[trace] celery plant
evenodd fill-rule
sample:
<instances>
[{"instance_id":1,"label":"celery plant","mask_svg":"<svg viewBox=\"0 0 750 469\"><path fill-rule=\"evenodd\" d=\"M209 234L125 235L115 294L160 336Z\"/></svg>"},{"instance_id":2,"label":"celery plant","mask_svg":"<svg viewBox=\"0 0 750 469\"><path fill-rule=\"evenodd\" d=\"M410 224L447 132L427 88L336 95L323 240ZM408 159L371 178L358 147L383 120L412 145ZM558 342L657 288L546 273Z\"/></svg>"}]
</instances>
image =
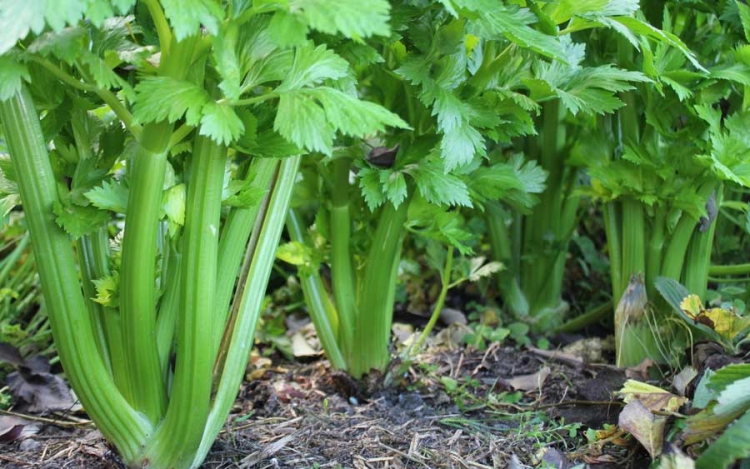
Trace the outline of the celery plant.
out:
<instances>
[{"instance_id":1,"label":"celery plant","mask_svg":"<svg viewBox=\"0 0 750 469\"><path fill-rule=\"evenodd\" d=\"M642 66L654 83L640 86L638 93L628 91L622 96L628 106L621 110L609 131L609 150L614 157L590 168L593 192L607 202L604 213L613 280L613 296L618 302L633 275L642 274L648 297L655 299L654 282L658 275L680 281L692 292L704 297L715 227L716 208L721 202L723 182L746 185L742 162L748 153L747 114L743 100L734 94L734 87L747 81L738 71L747 69L742 56L714 49L719 11L702 13L689 8L671 5L664 9L661 28L670 36L683 35L697 54L697 59L663 42L654 44L642 40ZM648 357L665 360L671 355L668 346L682 347L673 336L675 332L657 308L654 315L639 313L633 317L616 317L617 361L619 365L633 365ZM624 64L635 61L630 47L621 40L618 49L618 60Z\"/></svg>"},{"instance_id":2,"label":"celery plant","mask_svg":"<svg viewBox=\"0 0 750 469\"><path fill-rule=\"evenodd\" d=\"M357 138L383 131L387 125L406 126L401 119L377 105L358 100L349 63L330 48L307 38L309 30L356 39L388 34L389 5L385 1L325 2L305 4L231 2L227 5L201 0L91 2L69 0L30 11L26 4L6 2L0 12L0 116L13 167L3 175L18 185L54 338L67 377L92 419L130 467L178 468L199 467L225 421L242 380L259 311L302 155L309 152L331 153L336 132ZM3 198L3 206L16 204L16 193Z\"/></svg>"},{"instance_id":3,"label":"celery plant","mask_svg":"<svg viewBox=\"0 0 750 469\"><path fill-rule=\"evenodd\" d=\"M298 204L290 214L287 226L292 243L283 248L279 256L298 265L305 298L327 355L335 367L345 369L358 377L372 369L383 370L389 361L388 342L401 247L406 236L419 235L450 245L462 254L471 253L470 242L476 235L466 228L462 211L505 199L526 210L536 202L534 195L543 189L544 173L534 162L525 163L516 155L504 155L496 143L533 132L531 112L535 105L520 91L523 62L538 55L566 61L565 45L557 39L530 26L539 19L528 9L505 2L466 0L439 4L394 2L394 35L387 40L374 40L361 46L338 45L356 64L367 91L367 97L398 113L412 129L362 141L343 141L333 160L325 160L305 171ZM320 266L330 265L330 293ZM498 153L493 165L483 162L491 152ZM320 205L309 204L315 199L326 201Z\"/></svg>"},{"instance_id":4,"label":"celery plant","mask_svg":"<svg viewBox=\"0 0 750 469\"><path fill-rule=\"evenodd\" d=\"M611 120L612 113L626 105L620 94L652 79L629 63L618 66L615 58L599 50L607 48L607 30L616 31L635 43L628 48L635 48L650 35L681 50L686 48L680 41L659 31L638 18L638 2L580 2L552 1L534 7L540 19L538 28L560 37L566 52L565 61L550 61L540 57L526 63L522 84L527 88L539 115L535 122L537 133L514 141L515 148L523 152L525 159L538 162L548 173L547 185L539 204L528 213L520 213L498 204L491 206L486 215L494 257L509 266L497 276L506 309L538 331L548 331L560 325L569 306L562 298L563 277L568 245L581 216L581 181L585 179L585 169L589 161L607 147L601 145L600 129L605 128ZM587 36L574 33L586 31ZM576 42L587 37L587 42Z\"/></svg>"}]
</instances>

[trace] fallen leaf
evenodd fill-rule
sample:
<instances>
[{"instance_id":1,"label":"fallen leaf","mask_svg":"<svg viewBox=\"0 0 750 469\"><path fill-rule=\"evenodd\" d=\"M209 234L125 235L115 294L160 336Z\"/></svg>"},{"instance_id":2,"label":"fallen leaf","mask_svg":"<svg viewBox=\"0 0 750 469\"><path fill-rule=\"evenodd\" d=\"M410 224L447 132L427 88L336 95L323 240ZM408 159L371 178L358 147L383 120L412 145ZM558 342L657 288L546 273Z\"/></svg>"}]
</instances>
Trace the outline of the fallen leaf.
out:
<instances>
[{"instance_id":1,"label":"fallen leaf","mask_svg":"<svg viewBox=\"0 0 750 469\"><path fill-rule=\"evenodd\" d=\"M621 428L627 431L637 439L647 451L653 460L661 454L664 442L663 438L666 418L654 415L640 400L633 400L624 407L619 416L618 423Z\"/></svg>"},{"instance_id":2,"label":"fallen leaf","mask_svg":"<svg viewBox=\"0 0 750 469\"><path fill-rule=\"evenodd\" d=\"M551 372L549 367L545 366L535 373L524 375L520 375L507 380L501 380L502 384L512 387L514 390L531 391L540 389Z\"/></svg>"},{"instance_id":3,"label":"fallen leaf","mask_svg":"<svg viewBox=\"0 0 750 469\"><path fill-rule=\"evenodd\" d=\"M662 389L636 380L631 379L626 381L623 387L618 393L625 403L630 403L636 401L640 401L645 407L651 411L658 411L677 412L679 408L687 402L687 398L677 396Z\"/></svg>"},{"instance_id":4,"label":"fallen leaf","mask_svg":"<svg viewBox=\"0 0 750 469\"><path fill-rule=\"evenodd\" d=\"M465 337L474 331L469 326L459 323L454 323L443 329L435 335L431 343L436 346L443 346L450 350L456 350L462 347L465 342Z\"/></svg>"},{"instance_id":5,"label":"fallen leaf","mask_svg":"<svg viewBox=\"0 0 750 469\"><path fill-rule=\"evenodd\" d=\"M677 375L675 375L672 381L672 385L680 396L685 396L687 387L698 375L698 371L691 366L687 366L680 371Z\"/></svg>"},{"instance_id":6,"label":"fallen leaf","mask_svg":"<svg viewBox=\"0 0 750 469\"><path fill-rule=\"evenodd\" d=\"M23 359L18 349L10 344L4 343L0 343L0 362L4 362L17 367L23 365Z\"/></svg>"},{"instance_id":7,"label":"fallen leaf","mask_svg":"<svg viewBox=\"0 0 750 469\"><path fill-rule=\"evenodd\" d=\"M77 412L81 407L71 390L62 378L49 372L50 368L47 360L42 357L33 357L25 360L23 365L19 367L17 371L9 374L6 379L10 392L17 400L26 404L26 410L31 413L42 413L59 410Z\"/></svg>"},{"instance_id":8,"label":"fallen leaf","mask_svg":"<svg viewBox=\"0 0 750 469\"><path fill-rule=\"evenodd\" d=\"M407 346L414 342L414 327L411 325L406 323L394 322L391 327L391 330L395 337L398 344L407 345Z\"/></svg>"},{"instance_id":9,"label":"fallen leaf","mask_svg":"<svg viewBox=\"0 0 750 469\"><path fill-rule=\"evenodd\" d=\"M298 358L309 357L318 357L321 353L320 351L316 351L308 342L300 331L298 331L293 334L291 341L292 343L292 349L294 356Z\"/></svg>"},{"instance_id":10,"label":"fallen leaf","mask_svg":"<svg viewBox=\"0 0 750 469\"><path fill-rule=\"evenodd\" d=\"M564 453L559 450L555 448L546 448L546 449L541 459L544 463L544 467L558 469L567 469L570 465L568 460Z\"/></svg>"},{"instance_id":11,"label":"fallen leaf","mask_svg":"<svg viewBox=\"0 0 750 469\"><path fill-rule=\"evenodd\" d=\"M248 468L256 465L262 461L274 455L299 436L298 435L290 434L266 446L262 449L251 454L242 459L239 466L241 468Z\"/></svg>"},{"instance_id":12,"label":"fallen leaf","mask_svg":"<svg viewBox=\"0 0 750 469\"><path fill-rule=\"evenodd\" d=\"M508 466L508 469L523 469L529 467L524 465L520 462L520 460L516 454L511 455L511 460Z\"/></svg>"},{"instance_id":13,"label":"fallen leaf","mask_svg":"<svg viewBox=\"0 0 750 469\"><path fill-rule=\"evenodd\" d=\"M600 455L584 455L582 459L588 464L598 464L613 463L617 462L616 458L612 455L606 454Z\"/></svg>"},{"instance_id":14,"label":"fallen leaf","mask_svg":"<svg viewBox=\"0 0 750 469\"><path fill-rule=\"evenodd\" d=\"M21 439L22 434L25 427L31 423L15 416L0 416L0 442L12 442Z\"/></svg>"}]
</instances>

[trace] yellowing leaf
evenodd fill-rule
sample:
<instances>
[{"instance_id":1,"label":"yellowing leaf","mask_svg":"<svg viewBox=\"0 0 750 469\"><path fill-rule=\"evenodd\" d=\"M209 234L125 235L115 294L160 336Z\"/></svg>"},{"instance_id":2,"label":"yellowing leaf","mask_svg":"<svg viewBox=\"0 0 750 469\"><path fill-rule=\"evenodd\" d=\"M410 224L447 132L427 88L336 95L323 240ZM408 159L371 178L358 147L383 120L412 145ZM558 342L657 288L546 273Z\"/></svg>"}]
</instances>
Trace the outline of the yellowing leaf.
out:
<instances>
[{"instance_id":1,"label":"yellowing leaf","mask_svg":"<svg viewBox=\"0 0 750 469\"><path fill-rule=\"evenodd\" d=\"M290 264L297 266L303 265L309 261L309 256L303 244L297 241L292 241L279 246L276 253L276 257L281 260Z\"/></svg>"},{"instance_id":2,"label":"yellowing leaf","mask_svg":"<svg viewBox=\"0 0 750 469\"><path fill-rule=\"evenodd\" d=\"M732 310L728 310L720 308L713 308L704 312L704 316L712 322L713 329L724 338L729 340L733 339L742 330L750 326L750 317L740 317Z\"/></svg>"},{"instance_id":3,"label":"yellowing leaf","mask_svg":"<svg viewBox=\"0 0 750 469\"><path fill-rule=\"evenodd\" d=\"M638 401L650 411L660 411L675 412L689 400L686 398L677 396L662 389L633 379L627 381L619 392L619 396L627 403Z\"/></svg>"},{"instance_id":4,"label":"yellowing leaf","mask_svg":"<svg viewBox=\"0 0 750 469\"><path fill-rule=\"evenodd\" d=\"M684 298L680 304L680 308L690 317L694 319L698 317L704 309L701 301L699 297L694 294L690 294Z\"/></svg>"},{"instance_id":5,"label":"yellowing leaf","mask_svg":"<svg viewBox=\"0 0 750 469\"><path fill-rule=\"evenodd\" d=\"M649 453L652 459L658 457L662 452L664 440L663 438L666 418L656 416L637 399L627 404L620 414L618 421L619 426L634 436L644 447Z\"/></svg>"},{"instance_id":6,"label":"yellowing leaf","mask_svg":"<svg viewBox=\"0 0 750 469\"><path fill-rule=\"evenodd\" d=\"M700 299L697 295L691 294L684 298L680 304L680 307L685 314L696 322L704 325L714 330L724 339L731 340L740 332L750 326L750 317L742 317L738 315L732 310L720 308L713 308L706 310L703 306Z\"/></svg>"}]
</instances>

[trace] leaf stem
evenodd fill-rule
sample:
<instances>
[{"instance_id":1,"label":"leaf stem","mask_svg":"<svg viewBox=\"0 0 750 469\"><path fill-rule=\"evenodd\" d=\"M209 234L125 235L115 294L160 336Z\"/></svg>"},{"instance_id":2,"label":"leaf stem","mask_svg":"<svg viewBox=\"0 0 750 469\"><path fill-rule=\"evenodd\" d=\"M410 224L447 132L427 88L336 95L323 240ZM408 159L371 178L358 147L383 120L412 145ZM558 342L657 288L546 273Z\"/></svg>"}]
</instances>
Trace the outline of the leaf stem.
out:
<instances>
[{"instance_id":1,"label":"leaf stem","mask_svg":"<svg viewBox=\"0 0 750 469\"><path fill-rule=\"evenodd\" d=\"M319 270L308 272L310 268L306 266L299 266L298 272L306 304L327 358L335 369L346 370L346 361L337 340L339 333L339 314L323 284ZM299 217L294 209L290 209L287 218L286 227L292 241L304 243L304 235Z\"/></svg>"},{"instance_id":2,"label":"leaf stem","mask_svg":"<svg viewBox=\"0 0 750 469\"><path fill-rule=\"evenodd\" d=\"M441 290L428 323L425 327L418 339L411 349L410 356L418 353L421 347L434 327L439 317L444 305L447 294L450 288L462 282L458 281L451 285L450 278L453 261L454 247L449 244L447 251L445 264L441 276Z\"/></svg>"},{"instance_id":3,"label":"leaf stem","mask_svg":"<svg viewBox=\"0 0 750 469\"><path fill-rule=\"evenodd\" d=\"M100 88L90 83L82 82L66 72L48 60L33 54L30 59L45 68L55 76L66 84L76 89L97 94L110 108L120 119L128 130L136 139L140 138L142 129L140 125L134 122L132 114L128 111L111 91Z\"/></svg>"},{"instance_id":4,"label":"leaf stem","mask_svg":"<svg viewBox=\"0 0 750 469\"><path fill-rule=\"evenodd\" d=\"M163 10L159 4L158 0L143 0L147 7L156 28L160 44L160 50L163 57L169 55L172 35L169 25Z\"/></svg>"}]
</instances>

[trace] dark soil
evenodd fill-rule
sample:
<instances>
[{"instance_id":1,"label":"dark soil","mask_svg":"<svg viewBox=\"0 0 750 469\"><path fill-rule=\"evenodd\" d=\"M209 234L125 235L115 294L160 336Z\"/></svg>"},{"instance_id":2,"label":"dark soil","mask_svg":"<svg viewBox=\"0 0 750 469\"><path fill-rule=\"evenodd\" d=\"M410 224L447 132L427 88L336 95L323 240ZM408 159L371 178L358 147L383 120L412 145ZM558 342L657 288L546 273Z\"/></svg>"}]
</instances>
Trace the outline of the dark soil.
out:
<instances>
[{"instance_id":1,"label":"dark soil","mask_svg":"<svg viewBox=\"0 0 750 469\"><path fill-rule=\"evenodd\" d=\"M387 377L372 377L366 385L357 385L343 374L331 372L325 360L307 364L275 364L249 372L253 379L244 384L228 423L202 467L213 468L484 468L538 466L544 459L550 467L567 468L579 463L589 463L591 468L648 467L648 456L630 441L614 439L618 444L589 444L583 435L588 428L597 430L616 422L621 405L611 397L626 379L624 371L604 365L587 365L569 356L554 356L548 352L494 346L482 351L465 349L433 351L419 357L418 366L395 365ZM40 432L20 441L0 444L0 467L10 469L31 467L48 468L121 468L123 464L90 423L77 423L66 417L55 424L37 420Z\"/></svg>"}]
</instances>

